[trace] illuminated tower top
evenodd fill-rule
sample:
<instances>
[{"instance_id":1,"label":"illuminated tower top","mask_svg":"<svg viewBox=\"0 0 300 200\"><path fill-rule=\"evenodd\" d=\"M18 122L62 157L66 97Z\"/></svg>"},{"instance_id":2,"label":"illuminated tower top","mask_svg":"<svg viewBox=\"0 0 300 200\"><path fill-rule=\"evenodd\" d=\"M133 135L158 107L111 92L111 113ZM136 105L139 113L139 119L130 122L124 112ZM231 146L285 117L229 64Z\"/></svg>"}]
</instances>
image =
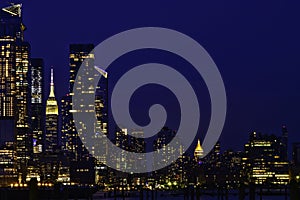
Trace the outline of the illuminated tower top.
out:
<instances>
[{"instance_id":1,"label":"illuminated tower top","mask_svg":"<svg viewBox=\"0 0 300 200\"><path fill-rule=\"evenodd\" d=\"M200 143L200 140L198 140L198 142L194 152L194 156L197 160L197 158L201 158L204 154L203 148L202 147Z\"/></svg>"},{"instance_id":2,"label":"illuminated tower top","mask_svg":"<svg viewBox=\"0 0 300 200\"><path fill-rule=\"evenodd\" d=\"M16 16L21 17L22 12L21 7L22 9L22 4L13 4L12 2L11 6L9 6L1 9L4 11L12 15L12 16Z\"/></svg>"},{"instance_id":3,"label":"illuminated tower top","mask_svg":"<svg viewBox=\"0 0 300 200\"><path fill-rule=\"evenodd\" d=\"M50 92L49 97L54 97L55 98L54 88L53 73L53 67L51 70L51 77L50 88Z\"/></svg>"},{"instance_id":4,"label":"illuminated tower top","mask_svg":"<svg viewBox=\"0 0 300 200\"><path fill-rule=\"evenodd\" d=\"M58 107L57 102L55 97L54 88L53 73L53 69L51 69L51 75L50 92L48 100L47 98L46 109L46 115L55 114L53 115L58 115Z\"/></svg>"},{"instance_id":5,"label":"illuminated tower top","mask_svg":"<svg viewBox=\"0 0 300 200\"><path fill-rule=\"evenodd\" d=\"M10 6L6 7L0 9L0 17L1 19L0 24L1 24L0 29L0 38L3 39L4 37L5 41L23 41L24 34L23 33L26 29L26 28L22 21L22 4L11 4Z\"/></svg>"}]
</instances>

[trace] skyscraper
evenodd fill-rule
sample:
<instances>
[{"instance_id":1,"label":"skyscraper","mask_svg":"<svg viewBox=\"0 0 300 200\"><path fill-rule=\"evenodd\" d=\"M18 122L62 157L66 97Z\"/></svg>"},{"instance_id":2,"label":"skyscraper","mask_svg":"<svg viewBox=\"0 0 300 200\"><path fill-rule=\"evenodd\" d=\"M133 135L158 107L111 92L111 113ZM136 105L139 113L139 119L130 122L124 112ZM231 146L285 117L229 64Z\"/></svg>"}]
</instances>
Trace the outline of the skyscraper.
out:
<instances>
[{"instance_id":1,"label":"skyscraper","mask_svg":"<svg viewBox=\"0 0 300 200\"><path fill-rule=\"evenodd\" d=\"M0 24L0 46L1 50L0 59L0 120L2 125L7 124L12 124L15 126L16 109L15 105L16 87L16 51L17 41L18 43L22 42L22 38L23 32L21 28L22 19L21 16L21 5L16 5L18 9L14 12L10 11L15 7L2 8L0 11L0 15L1 19ZM11 130L5 131L11 134ZM13 130L13 134L15 134L15 130ZM4 135L3 131L1 135ZM11 137L14 138L14 135Z\"/></svg>"},{"instance_id":2,"label":"skyscraper","mask_svg":"<svg viewBox=\"0 0 300 200\"><path fill-rule=\"evenodd\" d=\"M107 73L99 68L96 72L94 68L94 53L91 51L95 48L93 44L71 44L69 52L70 66L69 93L61 99L62 123L62 148L73 154L74 160L78 161L85 157L89 156L89 153L95 155L100 148L106 148L100 143L95 143L96 145L89 149L85 147L82 140L79 136L85 133L87 124L83 122L78 122L76 128L73 114L81 111L71 109L75 102L72 102L72 98L74 94L73 88L75 83L76 77L79 76L77 80L82 94L95 94L95 100L93 104L86 106L91 109L92 109L96 112L97 122L94 126L95 140L101 141L102 134L98 134L101 128L102 133L108 134L107 102ZM100 76L101 73L106 79L99 84L96 89L96 95L95 92L95 88L88 85L84 85L84 81L79 80L89 80ZM86 74L76 75L81 66L87 67L82 70L87 73ZM105 156L96 156L97 160L105 164ZM99 75L98 70L101 70ZM89 74L90 77L85 76Z\"/></svg>"},{"instance_id":3,"label":"skyscraper","mask_svg":"<svg viewBox=\"0 0 300 200\"><path fill-rule=\"evenodd\" d=\"M87 64L90 62L94 62L94 55L92 52L93 48L94 50L94 45L92 44L71 44L69 48L69 54L70 72L69 87L70 93L72 96L73 90L73 88L75 81L77 73L82 63L83 63L84 60L86 65Z\"/></svg>"},{"instance_id":4,"label":"skyscraper","mask_svg":"<svg viewBox=\"0 0 300 200\"><path fill-rule=\"evenodd\" d=\"M30 88L30 71L29 67L30 57L30 47L29 43L23 42L16 46L16 85L16 91L15 95L17 112L15 116L16 118L16 143L17 158L23 162L27 162L30 158L32 151L32 136L30 128L30 95L31 97Z\"/></svg>"},{"instance_id":5,"label":"skyscraper","mask_svg":"<svg viewBox=\"0 0 300 200\"><path fill-rule=\"evenodd\" d=\"M50 93L46 103L46 117L45 144L45 151L50 153L55 151L57 149L58 143L58 105L55 96L54 89L53 70L52 68L51 70L51 74Z\"/></svg>"},{"instance_id":6,"label":"skyscraper","mask_svg":"<svg viewBox=\"0 0 300 200\"><path fill-rule=\"evenodd\" d=\"M30 122L30 115L29 111L30 101L30 69L29 65L30 57L30 44L24 41L24 32L26 28L23 23L22 14L22 4L16 4L0 9L0 15L1 19L0 24L0 47L1 51L0 58L0 122L1 126L10 127L4 130L1 130L1 135L6 135L4 140L11 140L13 138L15 142L18 164L20 174L24 178L27 162L30 158L32 149L31 141Z\"/></svg>"},{"instance_id":7,"label":"skyscraper","mask_svg":"<svg viewBox=\"0 0 300 200\"><path fill-rule=\"evenodd\" d=\"M69 76L70 74L69 85L69 93L62 101L62 107L63 113L62 120L63 118L62 125L62 131L66 146L67 150L75 156L75 160L80 160L84 156L88 154L82 142L79 137L78 133L82 133L84 128L78 130L76 129L72 113L77 112L72 109L73 102L72 104L73 89L78 70L82 64L89 66L93 65L94 61L94 54L90 52L94 49L94 44L71 44L69 50L69 57L70 69ZM84 90L84 85L82 89Z\"/></svg>"},{"instance_id":8,"label":"skyscraper","mask_svg":"<svg viewBox=\"0 0 300 200\"><path fill-rule=\"evenodd\" d=\"M70 111L72 108L72 103L71 99L72 97L68 94L61 98L61 106L60 110L61 114L61 120L62 126L61 130L62 144L62 150L72 152L72 148L71 150L72 144L70 143L72 143L71 139L67 140L70 136L74 137L76 133L72 115Z\"/></svg>"},{"instance_id":9,"label":"skyscraper","mask_svg":"<svg viewBox=\"0 0 300 200\"><path fill-rule=\"evenodd\" d=\"M288 169L289 163L285 159L281 157L281 153L280 151L281 147L281 143L280 139L274 135L264 135L260 133L252 132L250 135L250 140L245 146L245 155L242 160L250 182L257 185L268 184L283 185L289 183L289 178Z\"/></svg>"},{"instance_id":10,"label":"skyscraper","mask_svg":"<svg viewBox=\"0 0 300 200\"><path fill-rule=\"evenodd\" d=\"M41 153L42 151L43 138L44 126L44 115L45 113L43 104L44 100L44 93L43 95L44 87L44 81L43 77L44 77L43 71L44 65L43 59L35 58L31 60L31 121L32 127L31 127L33 135L33 152L36 153Z\"/></svg>"}]
</instances>

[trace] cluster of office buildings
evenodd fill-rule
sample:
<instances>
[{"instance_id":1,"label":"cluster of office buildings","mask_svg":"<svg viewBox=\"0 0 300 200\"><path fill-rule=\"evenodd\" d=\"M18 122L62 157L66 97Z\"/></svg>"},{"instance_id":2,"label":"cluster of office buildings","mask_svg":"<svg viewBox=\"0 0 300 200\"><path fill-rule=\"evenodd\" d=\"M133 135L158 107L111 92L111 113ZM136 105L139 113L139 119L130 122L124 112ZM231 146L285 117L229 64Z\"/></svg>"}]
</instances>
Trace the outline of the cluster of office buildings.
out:
<instances>
[{"instance_id":1,"label":"cluster of office buildings","mask_svg":"<svg viewBox=\"0 0 300 200\"><path fill-rule=\"evenodd\" d=\"M216 144L213 150L207 156L203 157L205 151L199 140L194 151L194 155L183 154L184 149L178 140L178 148L166 146L174 137L177 132L165 127L158 133L156 139L150 144L153 151L161 151L165 155L171 155L177 150L181 156L176 161L167 167L147 174L122 173L106 167L106 155L93 157L94 151L101 146L85 147L83 139L80 135L84 135L86 130L84 122L75 123L73 116L79 110L73 110L73 89L76 78L78 86L84 87L80 77L76 76L81 65L89 66L94 64L93 44L71 44L69 50L69 92L58 101L55 95L55 76L52 68L49 77L44 76L45 68L43 59L31 57L31 46L24 38L25 26L22 19L22 4L16 4L0 9L0 154L0 187L24 185L34 178L41 184L50 186L55 183L88 185L97 184L105 188L135 189L141 186L150 188L165 189L174 189L183 188L189 185L200 185L207 188L224 187L238 188L242 185L262 185L275 187L287 185L291 180L300 181L300 146L297 142L293 146L293 160L289 163L288 154L288 135L287 128L283 125L281 136L267 135L255 132L251 133L243 151L237 152L229 150L221 153L220 148L220 142ZM108 78L106 74L96 88L86 87L82 91L88 93L96 91L94 103L87 106L96 111L97 120L96 133L98 128L108 137L109 130L108 109ZM117 127L114 131L113 143L124 150L140 153L146 152L147 141L142 138L143 130L129 130ZM116 163L117 169L125 167L134 169L132 160L124 155L115 155L114 159ZM169 160L158 160L154 161L163 165ZM44 85L45 78L50 78L50 85ZM139 165L144 165L145 158L141 157ZM45 87L49 87L49 94L45 94ZM99 140L104 136L99 134ZM129 136L128 131L132 131Z\"/></svg>"}]
</instances>

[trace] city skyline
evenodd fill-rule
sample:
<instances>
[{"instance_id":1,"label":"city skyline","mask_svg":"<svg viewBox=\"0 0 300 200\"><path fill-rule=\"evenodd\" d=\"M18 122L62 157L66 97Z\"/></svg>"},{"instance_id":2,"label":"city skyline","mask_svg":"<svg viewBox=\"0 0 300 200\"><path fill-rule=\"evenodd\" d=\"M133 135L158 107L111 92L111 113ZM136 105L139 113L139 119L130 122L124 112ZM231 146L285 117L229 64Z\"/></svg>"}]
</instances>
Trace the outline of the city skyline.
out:
<instances>
[{"instance_id":1,"label":"city skyline","mask_svg":"<svg viewBox=\"0 0 300 200\"><path fill-rule=\"evenodd\" d=\"M274 2L268 17L263 13L262 8L255 7L256 3L251 4L251 9L256 10L257 16L249 13L249 9L242 5L234 5L230 3L216 7L220 14L215 13L212 22L218 25L213 28L205 20L209 14L202 7L212 7L212 3L196 3L189 5L182 5L176 2L168 9L168 3L161 3L161 8L156 8L157 4L150 5L146 13L150 13L151 8L156 9L156 16L152 20L142 13L143 19L147 19L145 23L140 20L135 19L135 15L118 9L124 16L123 20L106 13L96 15L97 6L110 8L114 7L111 3L104 4L91 1L84 4L75 3L71 6L76 12L85 13L80 17L71 15L64 17L60 20L54 20L64 15L66 3L59 2L57 7L55 1L45 2L50 11L56 9L57 13L50 18L38 8L40 2L24 2L23 7L24 11L24 22L29 27L26 32L26 39L32 43L32 54L36 57L45 57L45 68L48 69L53 65L57 74L60 86L57 90L57 97L62 98L68 91L67 79L68 53L69 43L90 43L97 44L111 35L127 29L126 27L135 27L164 25L188 33L198 41L203 43L218 65L222 73L228 93L228 104L229 108L226 123L220 140L229 148L243 149L241 143L247 139L247 134L253 130L277 134L281 133L279 128L284 124L288 125L291 140L298 140L297 114L299 110L298 102L299 100L297 75L299 63L295 51L288 54L281 51L285 49L297 49L295 45L299 42L296 36L297 31L293 25L297 15L290 4ZM189 14L181 20L185 22L192 21L193 17L200 20L196 29L189 23L179 23L181 17L175 15L182 6L187 9L193 10L195 14ZM81 30L79 24L87 23L87 26L92 27L92 22L101 17L100 24L104 29L99 27L94 31L87 31ZM42 42L38 35L41 31L50 38L55 37L54 42ZM293 31L287 33L279 30L277 23L281 26ZM55 27L59 27L63 34L56 34ZM257 25L249 21L248 15L252 16ZM267 49L274 44L278 44L278 48ZM222 6L233 12L229 15ZM49 33L38 29L44 26ZM39 24L39 19L45 19L45 23ZM126 9L131 10L125 3L121 3ZM227 140L234 136L237 141ZM269 3L260 3L264 8ZM49 69L44 72L49 78ZM282 24L284 19L289 20L288 23ZM198 7L203 13L195 12ZM279 21L279 15L285 17ZM237 14L242 19L234 18ZM63 26L68 21L68 28ZM43 43L50 48L43 48ZM107 21L105 15L112 19ZM245 10L244 14L237 10ZM114 26L108 26L110 21ZM228 31L223 30L228 25ZM130 62L125 60L123 65ZM88 9L89 5L96 5ZM169 12L162 12L165 8ZM47 29L46 27L53 27L53 29ZM256 49L260 44L262 48ZM223 15L223 19L217 17ZM162 62L163 59L156 59ZM289 8L293 12L288 12ZM71 16L76 20L71 20ZM240 44L245 44L243 48ZM89 21L90 16L93 20ZM233 24L229 23L230 19Z\"/></svg>"},{"instance_id":2,"label":"city skyline","mask_svg":"<svg viewBox=\"0 0 300 200\"><path fill-rule=\"evenodd\" d=\"M297 110L299 106L295 104L300 96L295 83L300 79L290 80L296 77L295 73L289 74L299 61L291 60L292 68L285 67L286 71L279 70L279 64L291 54L280 53L283 57L273 57L277 53L266 40L269 52L255 46L249 50L241 48L249 56L257 57L261 65L272 57L273 61L268 63L272 71L253 66L253 73L239 65L242 60L247 67L254 64L240 53L241 58L232 59L227 51L222 55L215 48L236 50L241 38L236 37L238 42L231 42L232 46L224 48L228 43L217 44L209 37L190 26L182 30L180 26L174 27L202 43L217 64L220 71L221 82L224 81L228 100L227 105L221 103L227 112L225 127L219 139L218 128L210 129L215 115L222 115L222 108L214 109L214 98L209 84L213 83L218 88L218 75L209 81L197 68L192 68L196 64L187 54L178 54L168 45L172 41L178 41L178 47L188 50L192 49L181 46L183 41L192 46L187 40L170 40L163 36L170 51L154 47L147 40L153 36L137 38L137 44L141 41L146 43L145 48L129 51L116 59L111 55L113 50L118 51L114 45L102 49L101 54L115 59L103 68L97 59L102 56L97 52L98 43L110 36L109 31L119 31L120 27L102 32L95 28L97 35L102 34L97 40L89 35L91 31L86 28L87 38L80 31L56 46L68 46L55 51L49 43L55 41L50 36L52 32L43 35L44 46L49 48L45 52L37 42L42 37L32 37L38 33L27 32L34 24L34 19L26 20L26 4L31 9L37 5L32 3L2 5L0 4L0 192L0 197L14 194L21 195L25 192L29 199L40 199L51 190L50 198L62 198L61 193L67 197L84 195L88 199L96 192L103 193L104 197L123 197L137 194L141 199L151 191L152 199L157 199L157 192L175 192L188 199L207 194L216 195L221 198L236 194L240 200L248 196L250 200L254 200L256 195L279 195L298 200L300 187L300 140ZM194 104L191 96L183 90L187 89L172 71L167 71L176 82L164 85L163 71L157 70L154 63L161 63L172 66L174 71L179 72L191 85L198 103ZM165 124L157 130L157 134L149 136L147 124L161 117L153 114L151 105L161 104L167 114ZM129 76L131 81L146 81L141 87L136 87L132 93L129 84L121 78L137 66L149 62L147 76ZM114 104L114 90L118 85L118 80L126 86L120 92L131 94L127 104L127 96L116 95L120 101ZM167 31L171 39L171 29L140 28L146 32L163 34ZM90 10L83 10L77 23L80 27L87 14L95 14ZM136 40L129 37L118 47L129 47ZM114 113L128 109L129 115L122 115L121 123ZM204 70L215 70L211 62L202 62ZM125 122L130 116L138 126L132 127ZM201 119L196 129L197 115L198 109L196 105L201 111ZM57 28L58 35L67 33L64 28ZM183 109L188 102L192 105L188 113ZM188 130L197 130L191 141ZM147 82L153 75L160 77L152 82ZM175 3L174 10L169 13L174 17L174 11L179 4ZM217 97L222 101L222 90ZM183 126L192 128L184 130L181 136ZM56 59L52 59L57 53L61 55ZM165 16L162 10L157 16ZM229 68L229 60L235 64ZM271 26L267 31L272 31L275 27ZM169 85L175 84L176 91ZM217 122L223 127L222 119ZM199 58L205 59L199 51ZM185 143L188 137L192 143ZM76 22L78 16L72 16ZM188 101L182 101L181 95ZM222 56L230 58L222 60ZM177 22L171 22L171 27ZM289 73L287 78L284 73ZM73 22L67 24L73 26Z\"/></svg>"},{"instance_id":3,"label":"city skyline","mask_svg":"<svg viewBox=\"0 0 300 200\"><path fill-rule=\"evenodd\" d=\"M89 57L88 53L93 50L94 46L94 45L89 43L87 44L69 44L70 60L70 74L69 85L68 89L67 96L69 95L72 96L72 90L76 75L78 69L81 64L81 62L85 59L86 62L88 62ZM44 92L42 93L47 93L47 87L42 86L43 85L48 82L48 78L42 77L41 78L40 82L38 86L41 91L41 87L43 87L42 88ZM53 97L54 93L53 90L52 92L54 86L52 85L54 84L53 79L53 66L51 66L51 79L50 84L51 88L50 92L50 96ZM45 74L44 60L40 60L38 65L43 66L43 67L39 69L39 73L43 74L43 75L48 73L46 72ZM47 95L43 94L34 94L33 92L33 97L34 95L36 99L36 96L40 95L36 101L40 104L43 100L42 96ZM21 41L23 42L23 32L26 28L22 21L20 40ZM63 130L59 129L55 135L60 136L61 136ZM27 57L29 47L25 47L25 58ZM35 63L38 59L34 58L32 59L33 65L34 67ZM21 9L17 11L19 16L21 16ZM60 99L64 101L64 97L60 97L58 102L60 102ZM58 106L56 109L56 115L58 115ZM29 46L29 44L25 42L25 45ZM286 140L286 145L288 144L288 140ZM61 80L57 80L58 83ZM36 91L37 89L38 88L33 89ZM23 109L21 109L21 112L23 112ZM60 141L56 143L61 143L61 141ZM33 79L33 84L35 84ZM46 117L47 115L47 110L46 112ZM24 51L24 50L21 49L21 51ZM25 69L25 73L27 72ZM20 113L23 115L25 114ZM24 73L23 70L22 73ZM37 75L40 76L42 75ZM35 103L37 102L32 102ZM38 136L33 136L36 137ZM290 146L292 145L287 145Z\"/></svg>"},{"instance_id":4,"label":"city skyline","mask_svg":"<svg viewBox=\"0 0 300 200\"><path fill-rule=\"evenodd\" d=\"M231 109L229 109L228 114L227 121L222 135L220 139L225 145L226 143L225 148L227 149L231 148L236 150L240 150L244 147L240 144L248 138L243 136L247 135L247 134L252 131L265 132L271 134L279 135L280 133L280 127L283 125L287 125L289 129L290 133L294 133L295 134L290 134L290 138L289 143L289 152L293 151L292 150L291 147L294 139L293 138L297 137L297 132L290 131L295 129L295 127L294 126L290 126L288 122L285 120L283 120L279 122L273 126L262 126L260 125L256 127L254 126L245 127L243 128L248 129L248 131L237 133L242 136L242 137L236 138L240 141L238 142L234 142L234 144L230 144L230 142L226 141L226 140L228 133L226 126L229 126L228 118L230 118L231 114ZM68 80L62 81L60 78L63 73L57 73L61 71L64 71L64 68L68 69L66 68L68 67L60 67L68 64L66 62L65 64L61 64L57 66L56 65L52 66L51 64L45 64L44 69L43 67L43 72L45 76L43 80L43 84L47 85L50 84L50 69L51 67L58 68L58 70L56 70L57 80L56 80L60 86L57 90L58 103L60 107L61 100L65 95L69 93L69 91ZM47 95L49 91L47 87L45 87L43 95ZM89 40L86 44L94 45ZM204 133L200 133L202 134L197 136L201 138L202 138ZM28 3L24 3L25 7L21 8L26 10L26 4ZM45 63L49 62L48 60L44 58ZM27 38L31 38L29 34L27 34ZM80 44L80 42L74 42L74 44ZM172 123L171 124L170 128L174 128ZM71 44L67 44L68 49ZM44 57L48 57L47 53ZM26 18L26 11L24 15ZM239 124L240 122L233 123L235 124L237 123ZM25 35L26 33L29 30L26 30ZM194 141L194 144L196 144L196 141ZM33 41L35 40L31 41L29 42L35 42ZM68 88L66 89L61 89L63 88ZM244 140L240 140L243 138L244 138ZM25 25L28 22L26 21ZM35 48L31 49L35 50ZM255 122L255 119L251 119L254 120ZM268 115L267 118L269 117ZM260 128L258 127L261 126Z\"/></svg>"}]
</instances>

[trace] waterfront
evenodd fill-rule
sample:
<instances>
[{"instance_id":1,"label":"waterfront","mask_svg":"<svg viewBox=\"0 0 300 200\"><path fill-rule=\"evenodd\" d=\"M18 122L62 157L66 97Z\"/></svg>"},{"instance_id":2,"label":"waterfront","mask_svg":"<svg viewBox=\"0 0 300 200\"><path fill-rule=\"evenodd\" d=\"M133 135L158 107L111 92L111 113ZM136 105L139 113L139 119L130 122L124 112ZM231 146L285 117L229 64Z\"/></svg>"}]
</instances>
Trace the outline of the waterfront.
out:
<instances>
[{"instance_id":1,"label":"waterfront","mask_svg":"<svg viewBox=\"0 0 300 200\"><path fill-rule=\"evenodd\" d=\"M176 200L183 199L212 200L227 200L225 199L232 200L239 200L239 196L237 194L233 195L229 195L227 199L224 195L223 197L216 195L201 195L198 199L195 195L193 199L191 196L189 198L185 198L183 194L179 195L171 195L170 193L166 192L159 192L155 198L153 198L150 194L147 199L146 192L143 197L143 199L153 200L152 199L160 200L164 199L165 200ZM116 198L112 197L108 198L103 196L103 192L98 192L93 195L93 200L106 200L117 199L134 200L141 199L140 196L132 197L118 197ZM257 194L255 197L256 200L261 200L259 199L266 200L289 200L290 198L288 194L288 196L282 195L266 195L261 197ZM247 200L250 199L248 195L243 199Z\"/></svg>"},{"instance_id":2,"label":"waterfront","mask_svg":"<svg viewBox=\"0 0 300 200\"><path fill-rule=\"evenodd\" d=\"M111 199L136 200L140 199L153 200L159 200L164 199L169 200L173 199L200 200L242 200L240 199L249 200L290 200L299 200L299 189L294 191L286 190L272 190L268 192L259 190L245 190L243 193L239 190L231 190L220 192L209 190L196 190L183 191L181 190L165 191L145 190L141 191L99 191L95 192L95 191L77 188L60 190L51 189L39 190L30 190L29 188L17 189L19 190L6 188L5 190L3 187L0 191L0 200L20 199L27 200L25 199L36 200L66 199L79 200L106 200Z\"/></svg>"}]
</instances>

